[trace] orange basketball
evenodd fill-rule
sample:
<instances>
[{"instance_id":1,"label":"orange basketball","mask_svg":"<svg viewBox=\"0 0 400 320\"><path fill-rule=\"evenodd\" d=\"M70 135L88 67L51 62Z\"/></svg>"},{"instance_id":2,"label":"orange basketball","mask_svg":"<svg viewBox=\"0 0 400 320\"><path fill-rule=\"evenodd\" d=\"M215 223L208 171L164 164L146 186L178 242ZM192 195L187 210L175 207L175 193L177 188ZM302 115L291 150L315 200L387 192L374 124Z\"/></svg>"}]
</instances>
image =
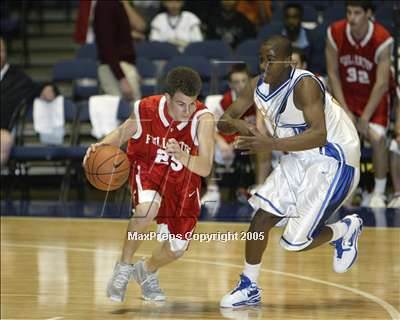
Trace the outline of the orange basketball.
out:
<instances>
[{"instance_id":1,"label":"orange basketball","mask_svg":"<svg viewBox=\"0 0 400 320\"><path fill-rule=\"evenodd\" d=\"M120 148L109 145L105 145L96 148L95 152L91 152L89 157L86 162L85 167L85 172L87 180L97 189L105 191L111 191L120 188L127 180L129 176L130 164L128 157Z\"/></svg>"}]
</instances>

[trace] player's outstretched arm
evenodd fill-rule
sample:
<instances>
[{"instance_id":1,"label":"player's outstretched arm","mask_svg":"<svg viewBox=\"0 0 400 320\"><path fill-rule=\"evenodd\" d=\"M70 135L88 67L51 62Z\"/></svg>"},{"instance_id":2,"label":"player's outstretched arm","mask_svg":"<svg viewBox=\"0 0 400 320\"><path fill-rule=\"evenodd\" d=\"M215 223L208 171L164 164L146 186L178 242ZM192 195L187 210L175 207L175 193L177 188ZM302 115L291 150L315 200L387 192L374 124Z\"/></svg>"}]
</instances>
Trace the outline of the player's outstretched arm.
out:
<instances>
[{"instance_id":1,"label":"player's outstretched arm","mask_svg":"<svg viewBox=\"0 0 400 320\"><path fill-rule=\"evenodd\" d=\"M332 90L332 94L336 99L352 120L354 123L355 117L349 109L346 103L343 92L342 88L339 74L338 55L336 50L327 38L325 49L326 62L328 77L329 85Z\"/></svg>"},{"instance_id":2,"label":"player's outstretched arm","mask_svg":"<svg viewBox=\"0 0 400 320\"><path fill-rule=\"evenodd\" d=\"M254 102L254 90L258 81L258 77L254 77L250 82L245 88L241 94L234 103L232 103L219 120L217 124L218 130L223 133L232 134L238 132L242 135L252 135L249 129L250 125L246 122L239 119L250 107Z\"/></svg>"},{"instance_id":3,"label":"player's outstretched arm","mask_svg":"<svg viewBox=\"0 0 400 320\"><path fill-rule=\"evenodd\" d=\"M369 97L368 101L360 118L358 126L359 131L365 136L369 135L368 134L368 124L371 118L378 106L383 96L387 91L389 87L390 71L391 58L392 46L388 45L381 53L378 58L378 64L376 70L376 80Z\"/></svg>"},{"instance_id":4,"label":"player's outstretched arm","mask_svg":"<svg viewBox=\"0 0 400 320\"><path fill-rule=\"evenodd\" d=\"M194 173L203 177L207 177L211 171L214 157L215 131L215 126L214 117L210 113L206 113L199 118L199 124L197 130L197 136L199 147L198 155L192 155L186 152L182 151L178 143L175 139L171 139L167 142L166 151L168 155L172 156L183 164L187 168Z\"/></svg>"}]
</instances>

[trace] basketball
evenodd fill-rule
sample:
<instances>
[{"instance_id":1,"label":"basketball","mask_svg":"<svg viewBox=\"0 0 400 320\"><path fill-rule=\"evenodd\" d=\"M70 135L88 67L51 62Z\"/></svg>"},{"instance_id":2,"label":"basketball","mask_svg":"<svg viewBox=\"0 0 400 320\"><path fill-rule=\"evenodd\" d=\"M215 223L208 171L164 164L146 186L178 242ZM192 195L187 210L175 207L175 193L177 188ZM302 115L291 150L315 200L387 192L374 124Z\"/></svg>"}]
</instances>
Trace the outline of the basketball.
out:
<instances>
[{"instance_id":1,"label":"basketball","mask_svg":"<svg viewBox=\"0 0 400 320\"><path fill-rule=\"evenodd\" d=\"M121 187L127 180L129 176L130 167L130 163L126 154L120 148L110 145L98 146L95 151L90 153L90 155L85 164L85 171L86 177L90 184L96 188L103 191L112 191Z\"/></svg>"}]
</instances>

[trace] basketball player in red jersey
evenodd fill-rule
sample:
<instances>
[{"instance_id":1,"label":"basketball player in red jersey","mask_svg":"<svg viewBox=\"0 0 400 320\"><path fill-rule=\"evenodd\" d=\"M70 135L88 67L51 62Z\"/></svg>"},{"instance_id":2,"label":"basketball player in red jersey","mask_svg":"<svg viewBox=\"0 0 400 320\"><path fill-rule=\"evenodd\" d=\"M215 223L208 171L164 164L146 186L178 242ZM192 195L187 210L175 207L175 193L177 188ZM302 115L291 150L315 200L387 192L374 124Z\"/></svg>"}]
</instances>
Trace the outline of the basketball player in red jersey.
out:
<instances>
[{"instance_id":1,"label":"basketball player in red jersey","mask_svg":"<svg viewBox=\"0 0 400 320\"><path fill-rule=\"evenodd\" d=\"M92 152L100 144L108 144L120 146L129 140L127 153L131 163L131 173L130 180L135 208L133 217L129 222L121 258L116 264L112 277L107 288L107 295L111 300L123 302L129 279L134 278L142 288L142 297L146 300L161 301L165 300L165 296L159 285L157 271L161 267L181 257L187 248L200 211L200 194L201 178L209 175L213 163L214 135L215 130L213 116L203 104L197 100L202 84L198 73L189 68L179 67L168 72L166 94L158 96L151 96L135 102L133 111L129 119L108 135L100 143L90 146L88 153ZM157 237L162 243L148 259L139 261L132 265L132 257L137 250L147 228L154 218L158 223Z\"/></svg>"},{"instance_id":2,"label":"basketball player in red jersey","mask_svg":"<svg viewBox=\"0 0 400 320\"><path fill-rule=\"evenodd\" d=\"M386 133L389 120L388 116L389 110L389 96L390 62L393 39L387 30L379 23L371 21L373 5L371 0L346 1L347 20L341 20L334 23L328 28L326 50L326 56L328 75L333 94L356 125L359 132L362 136L370 141L373 151L373 164L375 172L375 188L369 204L372 207L385 207L385 198L386 178L388 170L388 151L386 145Z\"/></svg>"}]
</instances>

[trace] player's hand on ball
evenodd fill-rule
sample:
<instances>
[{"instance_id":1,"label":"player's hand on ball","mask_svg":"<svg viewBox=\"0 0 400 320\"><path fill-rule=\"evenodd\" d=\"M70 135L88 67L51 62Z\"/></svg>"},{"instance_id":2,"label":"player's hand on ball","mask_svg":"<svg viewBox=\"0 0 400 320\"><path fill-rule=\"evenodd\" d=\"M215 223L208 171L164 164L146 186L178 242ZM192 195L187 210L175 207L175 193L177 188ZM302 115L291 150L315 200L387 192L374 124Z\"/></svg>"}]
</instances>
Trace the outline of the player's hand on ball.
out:
<instances>
[{"instance_id":1,"label":"player's hand on ball","mask_svg":"<svg viewBox=\"0 0 400 320\"><path fill-rule=\"evenodd\" d=\"M85 155L83 159L82 165L85 166L86 162L90 155L90 153L95 152L98 147L106 144L99 142L97 143L91 144L88 148Z\"/></svg>"},{"instance_id":2,"label":"player's hand on ball","mask_svg":"<svg viewBox=\"0 0 400 320\"><path fill-rule=\"evenodd\" d=\"M166 151L168 155L173 157L179 161L182 161L183 159L184 153L181 149L176 139L169 139L167 142L166 147Z\"/></svg>"},{"instance_id":3,"label":"player's hand on ball","mask_svg":"<svg viewBox=\"0 0 400 320\"><path fill-rule=\"evenodd\" d=\"M254 126L249 129L254 136L238 136L235 140L234 145L235 149L246 150L241 154L250 154L270 151L272 146L272 138L266 135L261 134L255 126Z\"/></svg>"}]
</instances>

